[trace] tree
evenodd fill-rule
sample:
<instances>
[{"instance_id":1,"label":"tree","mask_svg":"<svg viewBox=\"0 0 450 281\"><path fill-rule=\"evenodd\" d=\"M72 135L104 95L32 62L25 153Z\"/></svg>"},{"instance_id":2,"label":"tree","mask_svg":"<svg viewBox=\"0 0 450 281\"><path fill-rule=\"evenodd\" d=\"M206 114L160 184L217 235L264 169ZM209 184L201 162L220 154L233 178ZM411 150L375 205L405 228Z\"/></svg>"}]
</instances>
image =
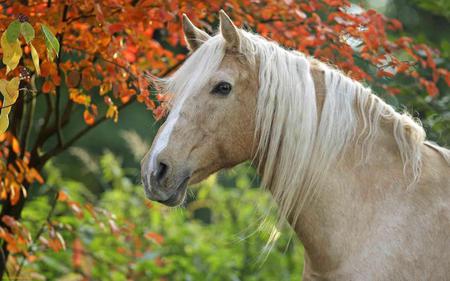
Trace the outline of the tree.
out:
<instances>
[{"instance_id":1,"label":"tree","mask_svg":"<svg viewBox=\"0 0 450 281\"><path fill-rule=\"evenodd\" d=\"M415 44L412 39L401 35L402 23L395 19L390 19L372 10L365 10L345 0L283 1L252 1L248 0L218 1L209 4L199 1L109 0L97 1L77 0L55 1L23 1L6 1L1 4L0 25L2 32L3 67L0 76L0 87L3 97L0 125L7 126L7 115L10 120L8 129L0 138L0 199L2 203L0 236L2 241L0 276L4 274L7 258L12 254L32 259L29 249L43 231L31 239L28 230L18 221L27 202L27 195L44 182L41 172L47 162L65 150L86 134L108 119L118 123L120 111L134 102L141 103L154 113L156 119L162 118L165 112L164 97L157 95L145 74L165 76L183 62L187 53L182 37L180 19L183 12L195 23L211 33L217 24L217 12L223 7L237 24L253 30L290 48L294 48L335 65L354 78L371 84L377 91L396 95L407 92L419 93L425 92L433 99L439 95L439 90L450 85L450 72L437 63L438 52L425 44ZM64 241L55 229L49 226L47 231L51 233L55 250L61 249ZM63 193L57 193L53 202L60 200L67 201ZM77 127L79 118L84 118L85 126Z\"/></svg>"}]
</instances>

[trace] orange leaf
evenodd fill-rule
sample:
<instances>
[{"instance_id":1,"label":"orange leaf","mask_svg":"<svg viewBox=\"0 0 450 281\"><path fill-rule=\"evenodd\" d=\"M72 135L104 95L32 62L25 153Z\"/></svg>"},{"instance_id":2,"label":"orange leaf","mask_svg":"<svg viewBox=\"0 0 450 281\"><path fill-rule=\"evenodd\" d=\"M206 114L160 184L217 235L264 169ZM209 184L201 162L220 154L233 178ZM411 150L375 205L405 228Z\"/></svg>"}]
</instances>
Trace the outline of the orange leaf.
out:
<instances>
[{"instance_id":1,"label":"orange leaf","mask_svg":"<svg viewBox=\"0 0 450 281\"><path fill-rule=\"evenodd\" d=\"M63 191L59 191L58 194L58 199L56 200L63 202L67 201L69 197L68 197L67 193L66 193Z\"/></svg>"},{"instance_id":2,"label":"orange leaf","mask_svg":"<svg viewBox=\"0 0 450 281\"><path fill-rule=\"evenodd\" d=\"M44 180L37 170L35 168L31 168L29 172L31 174L32 178L33 178L39 182L40 184L44 184Z\"/></svg>"},{"instance_id":3,"label":"orange leaf","mask_svg":"<svg viewBox=\"0 0 450 281\"><path fill-rule=\"evenodd\" d=\"M377 72L377 76L380 77L386 77L390 78L394 77L394 74L391 72L387 71L380 69L382 70L378 70Z\"/></svg>"},{"instance_id":4,"label":"orange leaf","mask_svg":"<svg viewBox=\"0 0 450 281\"><path fill-rule=\"evenodd\" d=\"M162 244L164 240L163 236L157 233L153 232L147 232L145 235L145 237L154 241L158 244Z\"/></svg>"},{"instance_id":5,"label":"orange leaf","mask_svg":"<svg viewBox=\"0 0 450 281\"><path fill-rule=\"evenodd\" d=\"M81 266L83 255L83 245L80 239L78 238L77 238L73 241L72 248L72 264L74 268L78 268Z\"/></svg>"},{"instance_id":6,"label":"orange leaf","mask_svg":"<svg viewBox=\"0 0 450 281\"><path fill-rule=\"evenodd\" d=\"M17 139L16 138L12 138L12 149L17 156L20 152L20 145Z\"/></svg>"},{"instance_id":7,"label":"orange leaf","mask_svg":"<svg viewBox=\"0 0 450 281\"><path fill-rule=\"evenodd\" d=\"M84 119L87 125L91 126L95 123L95 119L93 115L86 109L83 114Z\"/></svg>"},{"instance_id":8,"label":"orange leaf","mask_svg":"<svg viewBox=\"0 0 450 281\"><path fill-rule=\"evenodd\" d=\"M54 84L51 81L47 80L46 80L42 86L42 92L46 93L50 93L54 88Z\"/></svg>"},{"instance_id":9,"label":"orange leaf","mask_svg":"<svg viewBox=\"0 0 450 281\"><path fill-rule=\"evenodd\" d=\"M13 181L11 184L10 189L10 201L13 206L15 205L19 202L21 193L21 189L18 183L17 183Z\"/></svg>"}]
</instances>

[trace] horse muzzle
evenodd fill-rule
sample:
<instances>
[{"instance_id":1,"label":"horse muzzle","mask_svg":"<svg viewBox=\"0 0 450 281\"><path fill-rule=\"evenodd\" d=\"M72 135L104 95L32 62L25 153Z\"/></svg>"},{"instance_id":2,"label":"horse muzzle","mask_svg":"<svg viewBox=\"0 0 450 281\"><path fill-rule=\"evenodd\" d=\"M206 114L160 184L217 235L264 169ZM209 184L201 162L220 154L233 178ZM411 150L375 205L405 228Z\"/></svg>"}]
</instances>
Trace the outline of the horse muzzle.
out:
<instances>
[{"instance_id":1,"label":"horse muzzle","mask_svg":"<svg viewBox=\"0 0 450 281\"><path fill-rule=\"evenodd\" d=\"M187 188L190 178L190 174L186 171L178 173L166 162L158 161L153 171L145 171L144 168L141 172L142 176L142 182L144 186L146 197L151 200L156 201L168 206L176 206L182 203L186 196Z\"/></svg>"}]
</instances>

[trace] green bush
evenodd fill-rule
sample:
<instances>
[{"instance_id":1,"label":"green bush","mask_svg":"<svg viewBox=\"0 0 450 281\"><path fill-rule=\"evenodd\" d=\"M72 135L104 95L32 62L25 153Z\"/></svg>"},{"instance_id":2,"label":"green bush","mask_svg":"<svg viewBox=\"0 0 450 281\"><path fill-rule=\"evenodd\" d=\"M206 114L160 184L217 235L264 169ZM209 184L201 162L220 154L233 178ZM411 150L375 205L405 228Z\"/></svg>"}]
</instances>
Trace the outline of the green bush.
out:
<instances>
[{"instance_id":1,"label":"green bush","mask_svg":"<svg viewBox=\"0 0 450 281\"><path fill-rule=\"evenodd\" d=\"M287 228L283 230L275 246L270 253L264 252L274 218L273 206L269 195L256 187L258 183L253 170L247 165L242 165L232 170L214 175L202 183L192 188L186 206L171 209L145 199L142 186L132 182L138 170L124 170L119 160L110 152L105 152L98 161L91 159L83 159L91 165L86 174L95 178L105 190L96 198L82 181L65 179L53 164L46 165L48 180L41 192L49 196L35 196L23 216L29 229L38 230L52 207L52 202L57 202L49 223L45 223L39 249L35 248L36 262L24 265L23 276L32 275L41 280L80 280L84 277L94 280L299 280L303 266L303 250L300 244ZM53 251L46 241L52 241L51 229L62 232L66 250ZM57 191L62 191L58 201L53 201ZM81 150L77 150L78 156L87 157ZM90 206L96 210L90 211Z\"/></svg>"}]
</instances>

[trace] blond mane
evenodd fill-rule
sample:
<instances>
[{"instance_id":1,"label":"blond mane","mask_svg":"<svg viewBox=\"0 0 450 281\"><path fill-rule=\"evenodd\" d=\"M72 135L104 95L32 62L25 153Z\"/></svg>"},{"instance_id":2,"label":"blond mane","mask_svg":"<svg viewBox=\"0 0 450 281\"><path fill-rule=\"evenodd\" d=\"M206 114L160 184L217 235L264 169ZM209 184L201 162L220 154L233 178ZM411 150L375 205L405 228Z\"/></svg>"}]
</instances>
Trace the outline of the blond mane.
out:
<instances>
[{"instance_id":1,"label":"blond mane","mask_svg":"<svg viewBox=\"0 0 450 281\"><path fill-rule=\"evenodd\" d=\"M281 217L293 216L294 223L305 203L319 191L322 181L326 178L327 174L348 149L350 145L359 142L364 149L363 162L367 160L382 122L391 123L395 140L404 165L404 176L412 175L410 186L415 184L419 179L421 166L420 148L425 139L425 133L422 127L408 115L398 113L389 105L373 94L371 90L326 64L317 63L324 76L325 95L323 104L319 108L311 67L312 59L306 57L301 53L283 49L276 43L243 31L241 35L247 39L242 52L250 57L249 62L257 61L259 65L259 89L256 114L256 130L255 139L258 143L256 155L262 170L262 185L270 189L279 206Z\"/></svg>"}]
</instances>

